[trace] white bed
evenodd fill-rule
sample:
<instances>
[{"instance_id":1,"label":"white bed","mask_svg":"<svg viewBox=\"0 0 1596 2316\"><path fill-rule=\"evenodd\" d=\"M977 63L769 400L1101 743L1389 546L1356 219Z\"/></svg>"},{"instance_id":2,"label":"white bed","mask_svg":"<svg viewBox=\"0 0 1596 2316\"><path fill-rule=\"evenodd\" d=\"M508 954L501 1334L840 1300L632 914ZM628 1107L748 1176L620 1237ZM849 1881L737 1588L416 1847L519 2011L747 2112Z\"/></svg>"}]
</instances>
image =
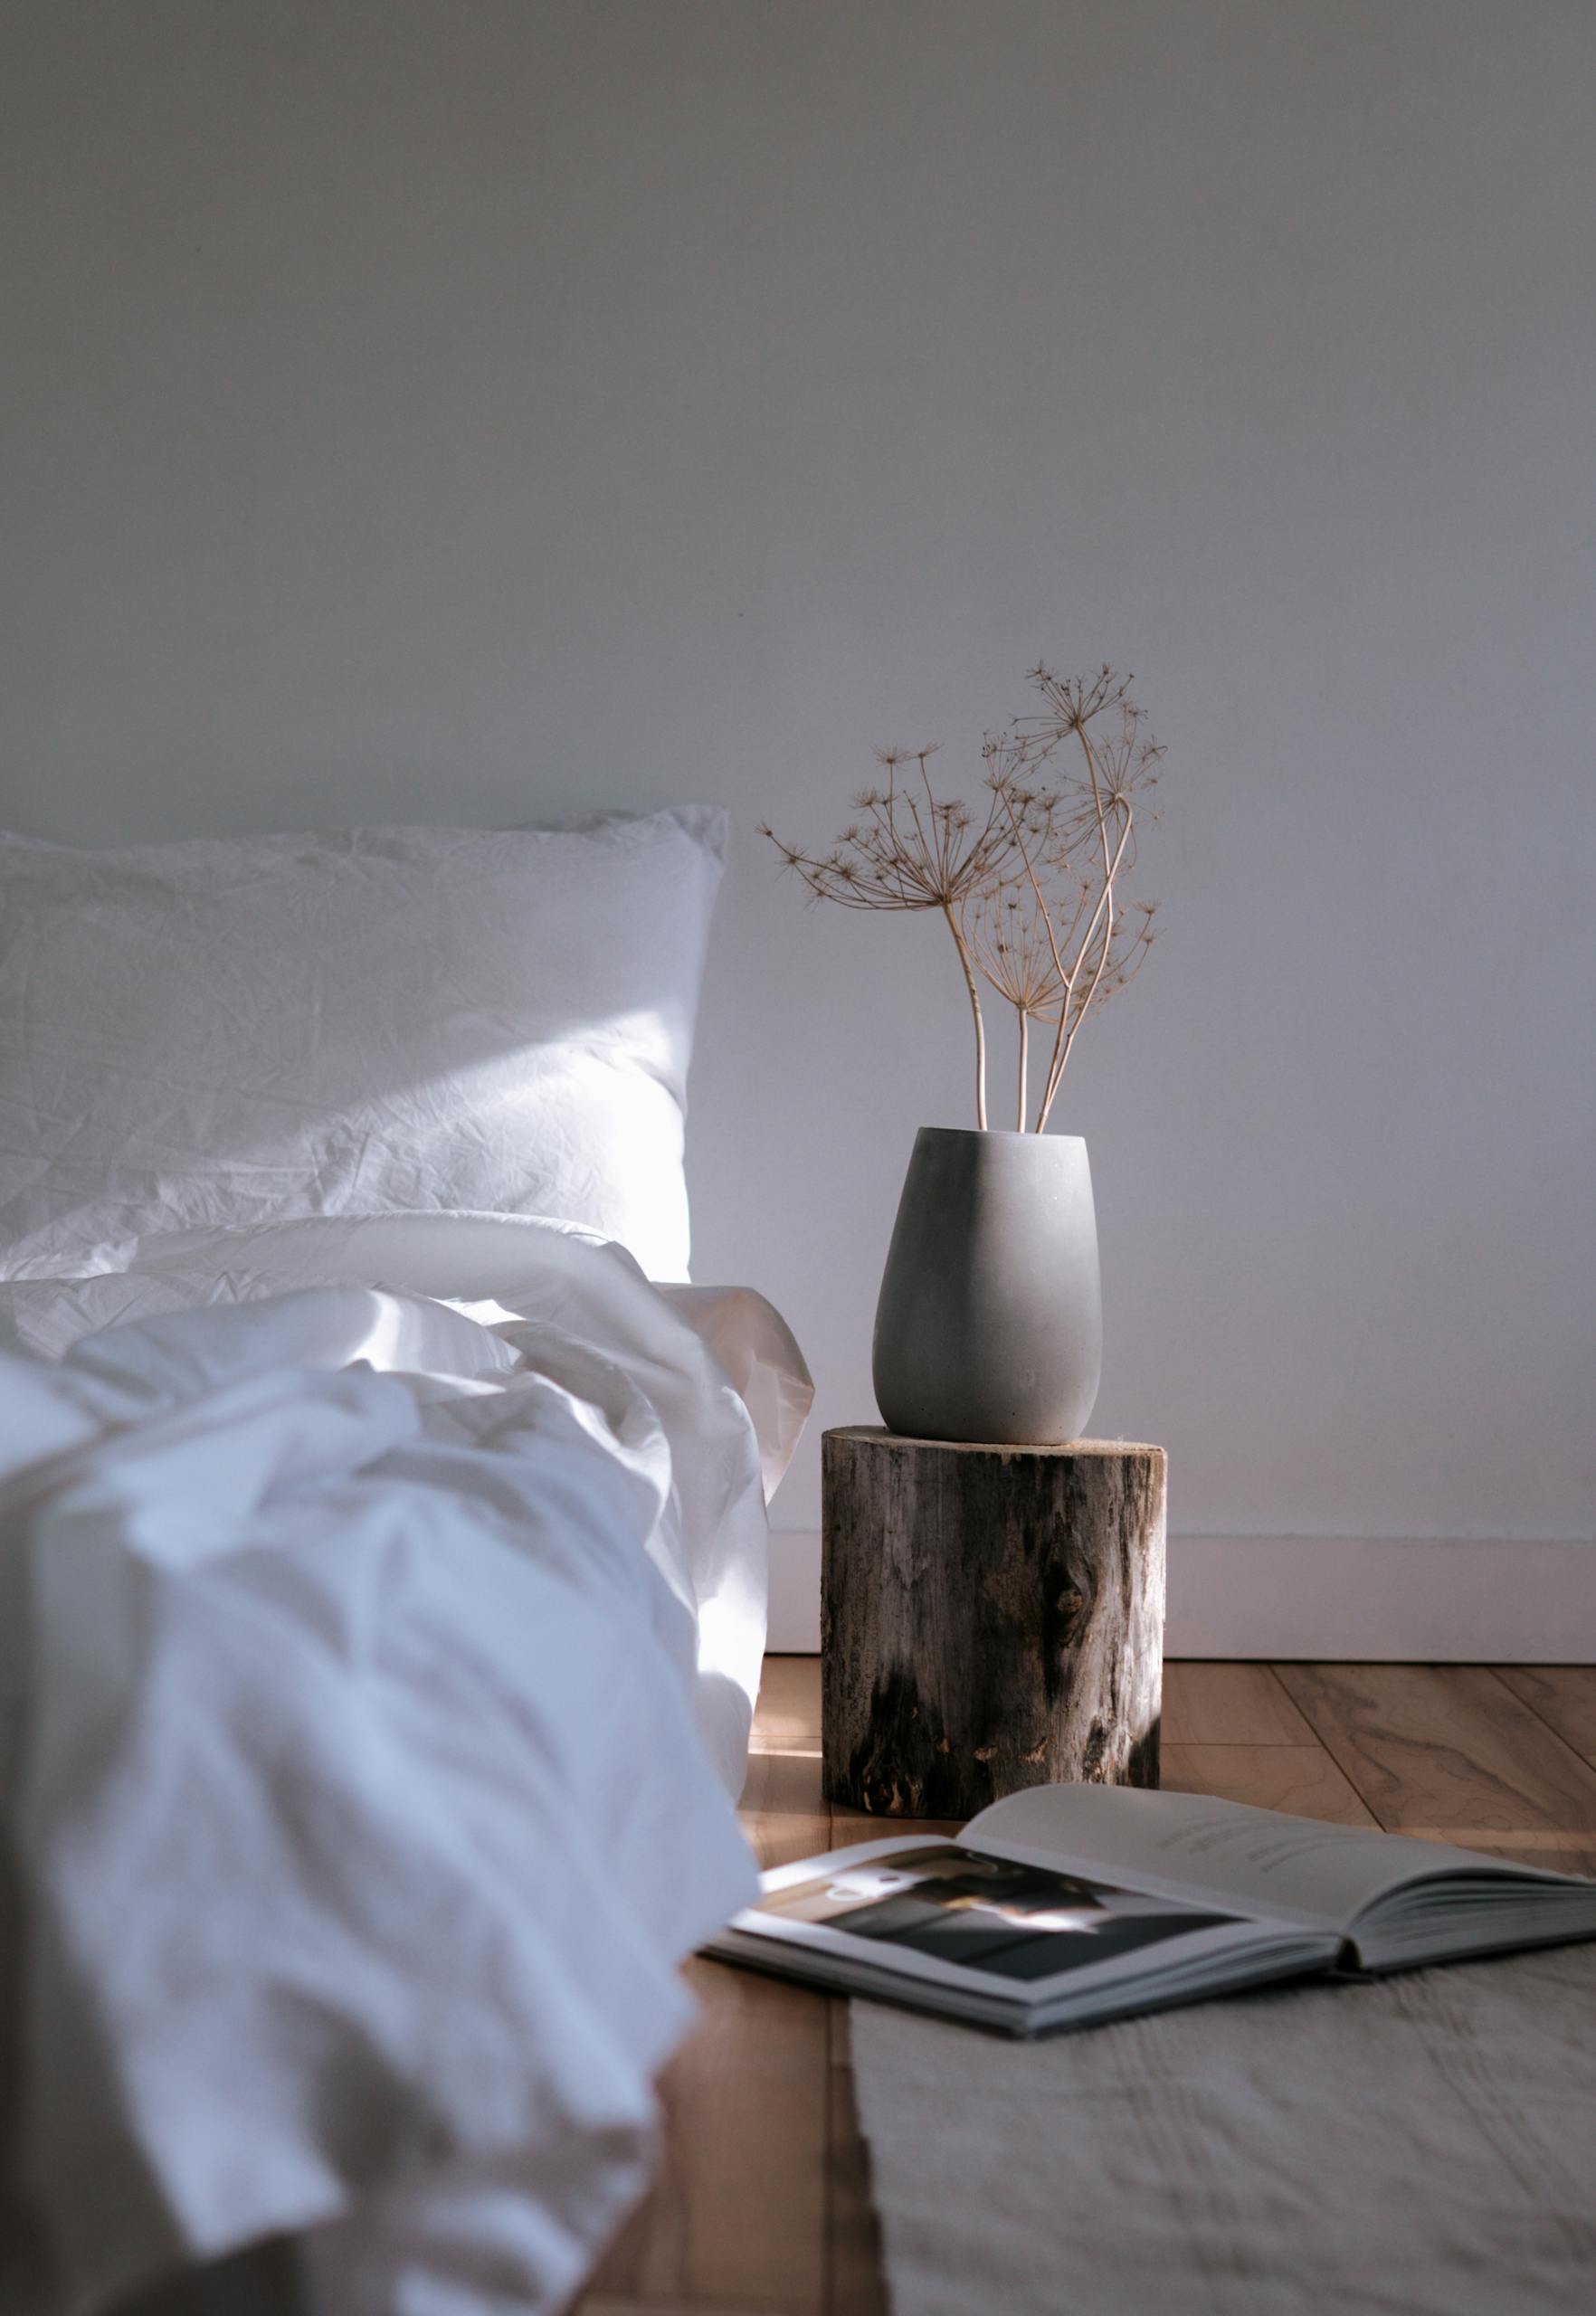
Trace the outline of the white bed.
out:
<instances>
[{"instance_id":1,"label":"white bed","mask_svg":"<svg viewBox=\"0 0 1596 2316\"><path fill-rule=\"evenodd\" d=\"M753 1886L734 1814L765 1634L765 1501L802 1428L810 1384L791 1334L752 1291L651 1286L619 1239L686 1270L680 1097L720 831L712 814L492 840L426 831L103 856L0 847L0 1778L10 1833L2 2302L11 2316L92 2316L272 2239L293 2237L298 2289L326 2316L461 2316L559 2307L643 2183L654 2121L652 2077L689 2019L677 1965ZM377 937L406 994L375 1032L347 976ZM459 912L495 876L502 884L481 944ZM482 1184L514 1182L518 1212L472 1210ZM556 899L557 971L537 931L543 892ZM582 923L607 951L584 984ZM223 2305L242 2307L237 2267L219 2271ZM475 871L439 903L440 864ZM518 988L537 992L538 1020L512 1019Z\"/></svg>"}]
</instances>

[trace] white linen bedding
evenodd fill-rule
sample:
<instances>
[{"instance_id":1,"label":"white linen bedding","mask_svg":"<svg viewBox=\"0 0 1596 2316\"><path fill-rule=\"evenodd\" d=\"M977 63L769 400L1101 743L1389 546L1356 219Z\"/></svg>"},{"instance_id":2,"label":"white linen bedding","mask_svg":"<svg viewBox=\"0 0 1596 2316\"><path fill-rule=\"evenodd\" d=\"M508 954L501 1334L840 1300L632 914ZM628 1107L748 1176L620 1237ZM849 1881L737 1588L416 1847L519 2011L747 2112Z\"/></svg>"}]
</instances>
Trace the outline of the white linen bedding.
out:
<instances>
[{"instance_id":1,"label":"white linen bedding","mask_svg":"<svg viewBox=\"0 0 1596 2316\"><path fill-rule=\"evenodd\" d=\"M564 1217L626 1245L653 1278L687 1277L689 1219L682 1163L687 1076L711 909L721 874L727 821L719 808L687 805L640 815L607 814L560 829L373 828L81 849L0 831L0 1235L13 1276L81 1277L126 1267L142 1231L239 1228L295 1218L489 1210Z\"/></svg>"},{"instance_id":2,"label":"white linen bedding","mask_svg":"<svg viewBox=\"0 0 1596 2316\"><path fill-rule=\"evenodd\" d=\"M792 1339L759 1297L695 1290L674 1312L622 1253L559 1226L474 1215L294 1224L146 1243L119 1277L1 1286L0 1794L7 1796L13 1884L4 1988L12 2052L0 2296L8 2316L90 2316L166 2273L290 2233L325 2316L471 2316L557 2308L646 2178L656 2070L689 2018L677 1963L750 1894L754 1872L733 1817L764 1638L764 1487L793 1444L809 1386Z\"/></svg>"}]
</instances>

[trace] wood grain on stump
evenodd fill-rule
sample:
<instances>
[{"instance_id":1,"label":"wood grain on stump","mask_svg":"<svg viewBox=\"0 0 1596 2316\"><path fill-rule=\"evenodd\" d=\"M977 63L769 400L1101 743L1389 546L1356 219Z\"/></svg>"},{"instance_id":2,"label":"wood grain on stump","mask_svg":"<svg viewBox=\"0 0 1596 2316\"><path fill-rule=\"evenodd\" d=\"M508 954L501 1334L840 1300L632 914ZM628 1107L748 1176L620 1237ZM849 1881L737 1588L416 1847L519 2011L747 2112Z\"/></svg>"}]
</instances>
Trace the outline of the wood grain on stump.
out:
<instances>
[{"instance_id":1,"label":"wood grain on stump","mask_svg":"<svg viewBox=\"0 0 1596 2316\"><path fill-rule=\"evenodd\" d=\"M828 1800L879 1815L965 1818L1004 1794L1028 1785L1069 1780L1158 1785L1164 1585L1165 1453L1160 1447L1082 1440L1059 1448L982 1447L902 1438L871 1427L828 1430L822 1440L822 1766Z\"/></svg>"}]
</instances>

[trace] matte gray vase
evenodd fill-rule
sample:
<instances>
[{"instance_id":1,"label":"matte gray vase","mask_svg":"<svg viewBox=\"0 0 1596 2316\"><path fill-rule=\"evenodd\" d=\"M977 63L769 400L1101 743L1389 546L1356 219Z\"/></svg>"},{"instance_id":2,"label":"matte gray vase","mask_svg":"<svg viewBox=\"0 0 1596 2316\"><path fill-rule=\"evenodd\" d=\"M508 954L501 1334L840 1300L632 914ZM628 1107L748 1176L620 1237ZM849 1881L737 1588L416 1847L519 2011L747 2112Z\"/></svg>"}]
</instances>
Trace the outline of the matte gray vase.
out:
<instances>
[{"instance_id":1,"label":"matte gray vase","mask_svg":"<svg viewBox=\"0 0 1596 2316\"><path fill-rule=\"evenodd\" d=\"M889 1248L874 1328L873 1379L879 1410L890 1431L923 1438L1002 1444L1059 1444L1082 1436L1097 1392L1101 1362L1101 1294L1094 1204L1086 1143L1080 1137L924 1127L917 1134Z\"/></svg>"}]
</instances>

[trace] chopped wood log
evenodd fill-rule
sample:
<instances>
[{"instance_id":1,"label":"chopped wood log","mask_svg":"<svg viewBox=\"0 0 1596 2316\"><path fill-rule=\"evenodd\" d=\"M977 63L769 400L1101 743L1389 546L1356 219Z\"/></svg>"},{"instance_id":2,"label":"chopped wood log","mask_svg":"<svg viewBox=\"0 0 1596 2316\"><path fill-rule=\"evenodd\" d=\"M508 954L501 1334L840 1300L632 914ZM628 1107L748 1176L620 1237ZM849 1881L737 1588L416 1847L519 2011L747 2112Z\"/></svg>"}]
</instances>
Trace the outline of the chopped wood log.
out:
<instances>
[{"instance_id":1,"label":"chopped wood log","mask_svg":"<svg viewBox=\"0 0 1596 2316\"><path fill-rule=\"evenodd\" d=\"M1062 1447L984 1447L916 1439L866 1427L829 1430L822 1438L822 1772L827 1800L879 1815L964 1818L1024 1785L1074 1780L1157 1786L1164 1596L1165 1452L1156 1446L1080 1440Z\"/></svg>"}]
</instances>

